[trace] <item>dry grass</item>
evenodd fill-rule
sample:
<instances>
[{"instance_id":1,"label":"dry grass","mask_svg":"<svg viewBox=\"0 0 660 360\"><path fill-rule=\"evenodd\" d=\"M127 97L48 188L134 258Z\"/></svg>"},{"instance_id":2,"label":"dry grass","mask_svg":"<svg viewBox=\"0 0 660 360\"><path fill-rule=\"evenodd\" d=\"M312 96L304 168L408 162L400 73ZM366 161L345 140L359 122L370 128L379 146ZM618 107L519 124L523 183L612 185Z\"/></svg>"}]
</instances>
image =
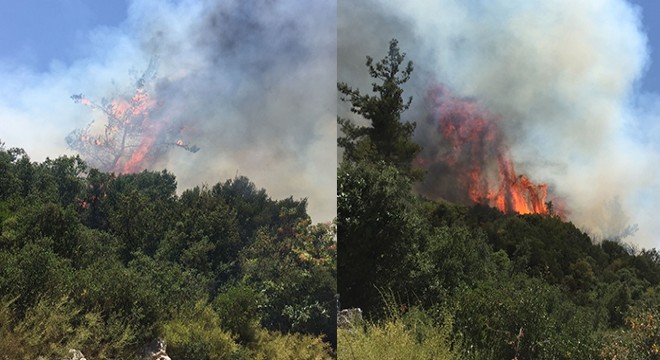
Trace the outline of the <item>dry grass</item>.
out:
<instances>
[{"instance_id":1,"label":"dry grass","mask_svg":"<svg viewBox=\"0 0 660 360\"><path fill-rule=\"evenodd\" d=\"M338 329L338 359L355 360L371 359L375 360L396 359L425 360L441 360L457 358L450 347L451 321L447 320L444 324L433 324L421 310L412 309L405 315L398 314L390 315L388 319L380 323L373 323L367 322L355 325L348 329Z\"/></svg>"}]
</instances>

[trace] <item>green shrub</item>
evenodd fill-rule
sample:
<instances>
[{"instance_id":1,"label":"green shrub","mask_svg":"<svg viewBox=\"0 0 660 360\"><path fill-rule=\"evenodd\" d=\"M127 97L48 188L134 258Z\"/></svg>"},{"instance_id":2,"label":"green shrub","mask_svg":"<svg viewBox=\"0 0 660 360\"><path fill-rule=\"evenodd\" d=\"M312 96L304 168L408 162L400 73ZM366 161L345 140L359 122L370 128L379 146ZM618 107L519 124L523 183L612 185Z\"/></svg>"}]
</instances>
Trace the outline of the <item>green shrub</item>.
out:
<instances>
[{"instance_id":1,"label":"green shrub","mask_svg":"<svg viewBox=\"0 0 660 360\"><path fill-rule=\"evenodd\" d=\"M365 322L362 326L357 326L346 329L338 329L338 348L337 354L339 359L391 359L434 360L453 359L457 358L451 348L450 340L451 336L452 321L449 316L440 324L436 323L427 313L418 308L412 308L404 314L392 312L390 306L389 316L380 323ZM400 307L404 312L406 307Z\"/></svg>"},{"instance_id":2,"label":"green shrub","mask_svg":"<svg viewBox=\"0 0 660 360\"><path fill-rule=\"evenodd\" d=\"M231 333L222 329L220 325L220 317L211 307L203 302L198 302L193 310L181 313L163 325L163 336L168 344L168 355L175 359L219 360L232 358L232 354L238 351L239 347L232 337Z\"/></svg>"},{"instance_id":3,"label":"green shrub","mask_svg":"<svg viewBox=\"0 0 660 360\"><path fill-rule=\"evenodd\" d=\"M237 285L218 295L212 304L220 317L222 327L238 337L239 342L245 344L256 341L256 329L259 325L260 318L259 313L259 305L263 300L258 292L249 286L245 285Z\"/></svg>"},{"instance_id":4,"label":"green shrub","mask_svg":"<svg viewBox=\"0 0 660 360\"><path fill-rule=\"evenodd\" d=\"M321 337L296 333L284 334L277 332L271 332L264 330L260 330L258 334L258 340L257 345L254 349L251 358L257 360L319 360L332 359L331 352L329 344L323 341Z\"/></svg>"},{"instance_id":5,"label":"green shrub","mask_svg":"<svg viewBox=\"0 0 660 360\"><path fill-rule=\"evenodd\" d=\"M109 321L105 321L98 312L83 313L67 296L59 299L43 298L34 306L28 309L22 319L17 318L13 300L4 300L0 305L0 352L8 359L33 359L39 356L49 359L59 359L64 357L69 348L83 349L86 356L96 359L123 359L128 360L137 359L138 347L135 332L120 319L112 316Z\"/></svg>"}]
</instances>

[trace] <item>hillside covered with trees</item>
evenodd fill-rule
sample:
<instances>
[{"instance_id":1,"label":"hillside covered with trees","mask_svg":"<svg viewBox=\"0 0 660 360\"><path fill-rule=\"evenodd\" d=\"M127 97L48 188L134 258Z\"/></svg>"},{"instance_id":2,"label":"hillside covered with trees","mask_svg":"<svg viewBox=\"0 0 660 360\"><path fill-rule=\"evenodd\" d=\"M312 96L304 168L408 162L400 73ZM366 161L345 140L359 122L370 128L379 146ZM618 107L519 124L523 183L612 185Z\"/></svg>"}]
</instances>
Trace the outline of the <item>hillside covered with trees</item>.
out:
<instances>
[{"instance_id":1,"label":"hillside covered with trees","mask_svg":"<svg viewBox=\"0 0 660 360\"><path fill-rule=\"evenodd\" d=\"M367 57L367 68L375 82L370 95L343 83L337 84L341 99L350 103L352 112L368 121L371 126L360 126L346 118L339 118L343 159L338 169L338 286L342 308L362 308L365 321L338 331L338 354L340 359L385 358L431 359L660 359L660 253L656 250L636 249L616 239L596 242L574 225L553 214L506 214L484 205L465 205L425 199L414 191L414 184L425 176L412 164L420 149L412 140L415 124L401 121L401 115L412 102L404 99L401 85L411 77L413 67L393 39L385 58L377 63Z\"/></svg>"},{"instance_id":2,"label":"hillside covered with trees","mask_svg":"<svg viewBox=\"0 0 660 360\"><path fill-rule=\"evenodd\" d=\"M274 200L244 177L186 190L177 195L176 177L166 171L116 175L89 169L80 158L66 156L35 163L22 149L6 148L3 143L0 147L0 356L9 359L62 359L70 348L80 349L88 359L140 359L144 345L155 339L166 339L168 356L175 359L320 359L332 357L335 345L336 242L334 224L312 224L306 212L306 200Z\"/></svg>"}]
</instances>

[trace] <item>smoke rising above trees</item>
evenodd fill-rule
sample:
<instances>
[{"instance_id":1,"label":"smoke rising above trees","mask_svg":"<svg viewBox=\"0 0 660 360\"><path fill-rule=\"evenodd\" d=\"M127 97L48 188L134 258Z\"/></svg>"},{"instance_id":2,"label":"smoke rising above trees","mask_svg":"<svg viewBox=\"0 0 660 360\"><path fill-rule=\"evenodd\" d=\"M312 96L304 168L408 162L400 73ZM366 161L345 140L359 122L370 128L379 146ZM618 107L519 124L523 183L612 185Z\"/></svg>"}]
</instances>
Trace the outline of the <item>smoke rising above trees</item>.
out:
<instances>
[{"instance_id":1,"label":"smoke rising above trees","mask_svg":"<svg viewBox=\"0 0 660 360\"><path fill-rule=\"evenodd\" d=\"M150 115L154 121L166 119L186 143L204 149L193 156L187 151L167 151L155 158L148 169L168 169L175 173L182 188L243 174L268 189L273 196L308 197L310 212L314 219L329 220L335 216L335 169L325 165L336 161L335 154L326 150L335 146L336 18L336 3L323 1L246 3L241 1L208 1L204 0L168 1L143 0L130 2L127 19L119 26L99 28L86 36L81 44L71 44L83 49L82 56L68 64L54 64L48 72L37 73L26 67L0 67L0 75L3 79L0 104L0 130L7 145L24 147L36 160L71 152L64 140L72 130L85 128L90 122L90 113L68 99L71 94L83 93L90 100L135 92L134 83L127 74L140 75L154 55L160 59L157 78L152 82L151 96L158 99L158 109ZM96 112L98 123L106 116Z\"/></svg>"},{"instance_id":2,"label":"smoke rising above trees","mask_svg":"<svg viewBox=\"0 0 660 360\"><path fill-rule=\"evenodd\" d=\"M149 84L156 76L158 62L157 58L152 58L147 69L135 82L135 92L109 100L104 98L100 104L87 98L84 94L75 94L70 97L75 102L89 107L107 116L101 124L94 124L94 120L84 128L74 130L65 138L69 147L82 155L90 166L106 172L125 173L134 173L150 167L151 163L166 154L167 147L178 147L193 153L199 152L199 147L190 144L181 138L182 127L173 126L167 117L158 117L157 112L153 118L151 113L158 110L159 101L150 96Z\"/></svg>"},{"instance_id":3,"label":"smoke rising above trees","mask_svg":"<svg viewBox=\"0 0 660 360\"><path fill-rule=\"evenodd\" d=\"M649 107L649 96L640 97L636 90L637 81L644 73L648 52L638 10L623 0L589 1L574 4L564 0L531 4L523 1L472 2L445 0L435 2L415 1L403 3L385 1L363 1L358 4L339 2L338 45L339 80L351 79L352 86L365 89L370 81L359 65L364 54L377 53L392 38L396 36L414 61L416 75L403 88L416 99L402 119L417 122L415 140L427 150L438 145L437 121L431 121L429 107L424 101L432 87L443 84L459 97L473 101L493 115L501 118L500 124L518 174L525 174L534 182L548 183L548 192L565 199L569 219L598 239L624 235L631 225L639 223L639 231L629 239L642 246L652 246L660 229L651 215L659 202L657 194L659 176L655 165L659 158L657 149L640 130L655 131L648 127L649 121ZM340 116L348 116L349 109L340 106Z\"/></svg>"}]
</instances>

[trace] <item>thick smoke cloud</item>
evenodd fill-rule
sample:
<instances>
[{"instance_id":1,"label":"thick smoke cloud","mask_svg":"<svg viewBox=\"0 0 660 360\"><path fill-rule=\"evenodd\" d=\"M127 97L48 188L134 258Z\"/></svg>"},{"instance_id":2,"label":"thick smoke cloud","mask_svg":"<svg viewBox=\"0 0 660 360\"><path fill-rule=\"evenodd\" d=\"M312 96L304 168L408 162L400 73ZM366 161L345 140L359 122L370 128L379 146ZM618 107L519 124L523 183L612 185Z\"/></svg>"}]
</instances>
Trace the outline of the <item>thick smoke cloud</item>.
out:
<instances>
[{"instance_id":1,"label":"thick smoke cloud","mask_svg":"<svg viewBox=\"0 0 660 360\"><path fill-rule=\"evenodd\" d=\"M364 65L364 55L383 56L389 39L399 38L401 48L415 64L413 79L406 90L414 97L413 106L405 117L418 123L417 139L426 147L435 147L440 139L428 117L424 102L429 87L435 83L444 83L460 96L472 99L499 117L518 173L528 175L533 181L547 183L552 194L562 198L569 213L568 218L598 239L627 235L636 223L640 229L629 239L643 247L657 246L660 227L653 217L660 203L657 193L660 183L657 172L658 148L651 143L659 133L651 126L653 110L658 108L657 97L638 93L637 83L648 63L648 53L639 10L623 0L591 0L576 2L561 0L538 2L499 0L490 1L420 0L402 3L391 0L359 2L339 1L338 78L364 89L370 88Z\"/></svg>"},{"instance_id":2,"label":"thick smoke cloud","mask_svg":"<svg viewBox=\"0 0 660 360\"><path fill-rule=\"evenodd\" d=\"M65 138L70 131L84 127L95 117L102 121L103 116L72 102L68 96L82 92L90 99L100 99L133 92L135 81L154 56L159 59L158 74L152 85L152 96L158 99L159 105L153 116L164 120L176 135L202 149L194 154L175 148L167 149L148 165L150 169L166 168L177 176L180 189L203 184L211 185L237 175L246 175L259 187L264 187L272 197L308 198L309 211L315 221L330 221L336 214L335 152L327 150L335 147L336 17L336 5L327 1L291 1L187 0L180 1L136 0L130 4L127 20L118 28L98 28L90 37L87 56L70 65L56 64L46 74L35 74L26 69L6 66L0 69L3 84L0 88L0 138L9 146L23 147L35 160L73 153L66 146Z\"/></svg>"}]
</instances>

